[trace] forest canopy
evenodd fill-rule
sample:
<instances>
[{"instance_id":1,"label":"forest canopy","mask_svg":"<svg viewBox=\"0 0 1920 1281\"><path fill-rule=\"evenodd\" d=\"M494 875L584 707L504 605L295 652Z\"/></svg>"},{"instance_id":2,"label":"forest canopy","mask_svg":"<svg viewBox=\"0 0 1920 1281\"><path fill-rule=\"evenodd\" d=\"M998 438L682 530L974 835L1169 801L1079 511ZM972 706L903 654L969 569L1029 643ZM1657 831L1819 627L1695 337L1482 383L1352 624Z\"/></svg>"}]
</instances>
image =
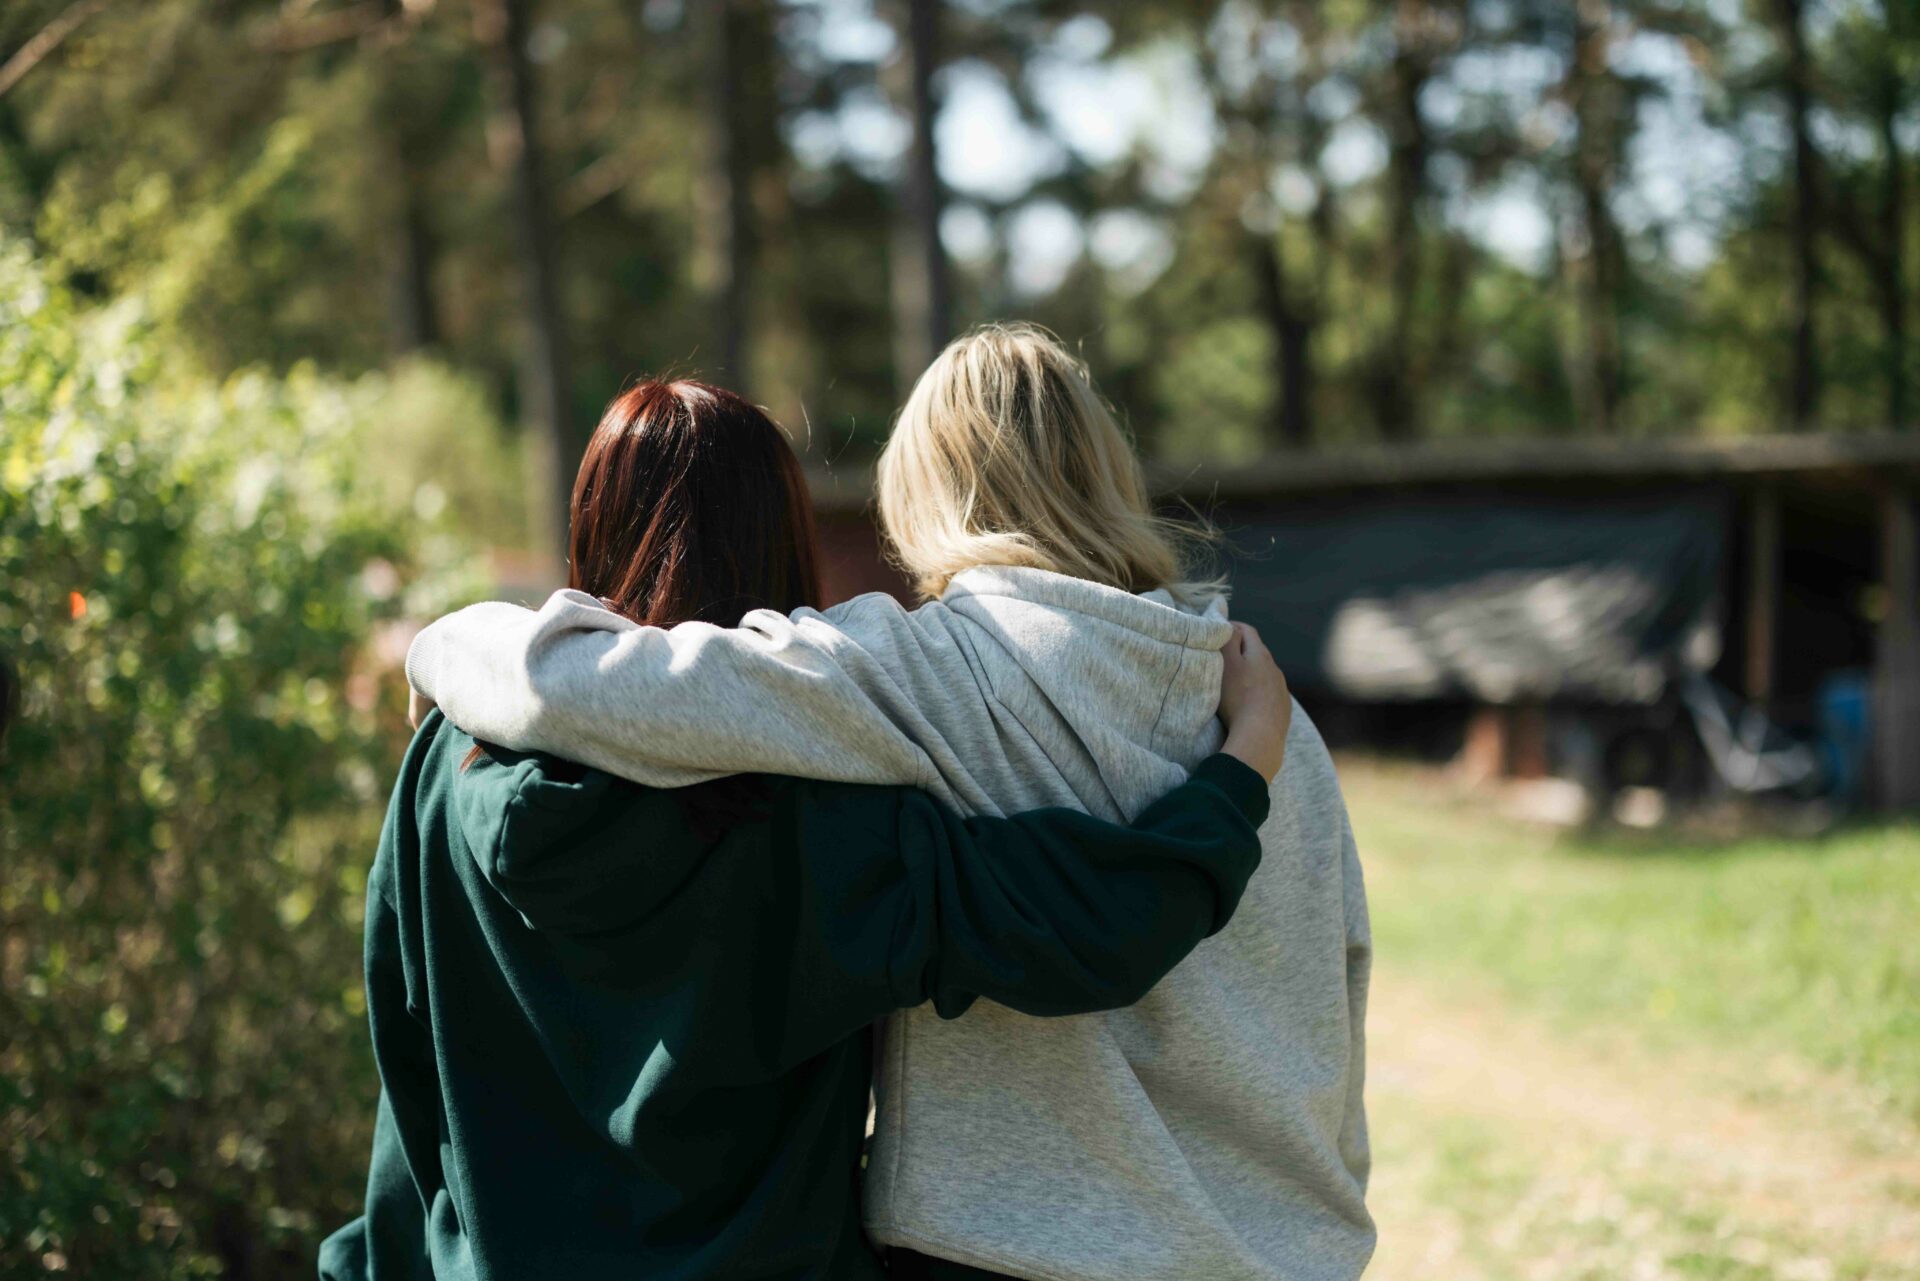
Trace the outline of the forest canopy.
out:
<instances>
[{"instance_id":1,"label":"forest canopy","mask_svg":"<svg viewBox=\"0 0 1920 1281\"><path fill-rule=\"evenodd\" d=\"M639 372L694 369L747 390L820 451L871 448L935 341L974 321L1020 314L1078 343L1152 452L1177 457L1464 435L1883 429L1911 419L1916 360L1909 337L1920 126L1920 11L1902 0L1218 0L1067 4L1038 0L305 0L21 0L0 17L0 220L83 300L141 289L216 373L306 362L351 376L423 348L482 379L508 413L570 455L606 398Z\"/></svg>"}]
</instances>

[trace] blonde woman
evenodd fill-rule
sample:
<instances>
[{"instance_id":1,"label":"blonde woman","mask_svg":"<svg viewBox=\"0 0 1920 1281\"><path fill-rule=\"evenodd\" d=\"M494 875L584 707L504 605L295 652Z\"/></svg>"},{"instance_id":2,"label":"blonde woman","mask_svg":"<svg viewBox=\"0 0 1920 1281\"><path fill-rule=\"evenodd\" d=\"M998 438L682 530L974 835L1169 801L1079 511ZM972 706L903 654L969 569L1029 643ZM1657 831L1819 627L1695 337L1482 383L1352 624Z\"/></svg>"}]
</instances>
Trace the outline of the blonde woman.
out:
<instances>
[{"instance_id":1,"label":"blonde woman","mask_svg":"<svg viewBox=\"0 0 1920 1281\"><path fill-rule=\"evenodd\" d=\"M1070 805L1111 820L1130 817L1219 746L1220 651L1232 633L1220 592L1187 571L1181 530L1153 515L1131 445L1080 363L1041 330L995 325L953 342L916 385L879 464L880 514L895 553L928 601L913 611L877 594L824 611L752 612L736 627L641 628L579 593L559 592L537 612L494 603L459 611L422 632L407 661L414 689L476 737L514 748L552 751L649 785L678 785L743 771L925 787L967 811L997 815L1044 805ZM1264 857L1234 920L1131 1009L1044 1021L986 1003L954 1022L923 1008L895 1016L886 1025L864 1215L870 1236L895 1250L896 1271L924 1276L1006 1275L1064 1281L1188 1278L1222 1281L1351 1281L1362 1273L1375 1239L1364 1198L1369 1158L1362 1098L1363 1026L1371 946L1360 869L1330 758L1298 708L1262 838Z\"/></svg>"}]
</instances>

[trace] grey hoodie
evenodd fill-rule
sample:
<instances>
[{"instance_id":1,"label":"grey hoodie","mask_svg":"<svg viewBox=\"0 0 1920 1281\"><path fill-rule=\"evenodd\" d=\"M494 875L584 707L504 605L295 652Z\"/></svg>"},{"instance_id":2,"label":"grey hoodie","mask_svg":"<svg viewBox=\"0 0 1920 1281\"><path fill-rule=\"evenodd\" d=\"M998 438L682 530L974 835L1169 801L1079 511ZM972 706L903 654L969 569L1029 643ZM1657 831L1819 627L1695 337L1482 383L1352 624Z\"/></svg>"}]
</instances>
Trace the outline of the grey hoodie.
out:
<instances>
[{"instance_id":1,"label":"grey hoodie","mask_svg":"<svg viewBox=\"0 0 1920 1281\"><path fill-rule=\"evenodd\" d=\"M986 1003L953 1023L911 1010L887 1026L865 1214L874 1238L1016 1276L1064 1281L1353 1281L1369 1260L1375 1235L1363 1201L1369 1157L1362 1100L1364 1011L1371 951L1360 869L1331 761L1310 722L1298 709L1263 839L1264 859L1233 921L1130 1010L1041 1021ZM745 771L924 786L966 810L996 814L1056 803L1126 819L1181 779L1222 740L1216 712L1225 608L1189 612L1162 591L1139 596L1038 570L982 567L958 575L941 600L910 612L885 595L864 596L828 611L749 615L740 628L641 629L578 592L558 592L538 613L503 604L473 606L427 628L408 655L409 679L465 730L508 747L552 751L653 786Z\"/></svg>"}]
</instances>

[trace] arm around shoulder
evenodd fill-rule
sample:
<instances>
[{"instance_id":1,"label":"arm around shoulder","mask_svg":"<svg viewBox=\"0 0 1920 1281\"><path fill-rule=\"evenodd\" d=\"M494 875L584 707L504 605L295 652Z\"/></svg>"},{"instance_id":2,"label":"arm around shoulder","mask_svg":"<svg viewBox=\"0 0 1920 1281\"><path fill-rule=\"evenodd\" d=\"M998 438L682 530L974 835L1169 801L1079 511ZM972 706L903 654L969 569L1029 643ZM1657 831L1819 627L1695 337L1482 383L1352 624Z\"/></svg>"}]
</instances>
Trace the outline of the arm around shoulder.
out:
<instances>
[{"instance_id":1,"label":"arm around shoulder","mask_svg":"<svg viewBox=\"0 0 1920 1281\"><path fill-rule=\"evenodd\" d=\"M1120 1007L1138 1000L1202 940L1227 924L1261 856L1257 828L1267 815L1268 787L1257 773L1231 756L1217 755L1125 827L1074 811L1048 808L1005 818L960 818L924 794L904 795L896 835L911 892L894 938L895 999L903 1008L931 999L942 1016L955 1017L981 996L1033 1015L1067 1015Z\"/></svg>"},{"instance_id":2,"label":"arm around shoulder","mask_svg":"<svg viewBox=\"0 0 1920 1281\"><path fill-rule=\"evenodd\" d=\"M931 775L926 757L845 668L845 639L825 620L806 611L792 619L758 610L733 629L690 622L671 629L640 626L579 591L558 591L537 611L496 603L468 607L429 626L415 639L406 664L410 681L457 725L479 738L515 749L553 752L650 786L681 786L737 772L778 773L877 783L920 782Z\"/></svg>"}]
</instances>

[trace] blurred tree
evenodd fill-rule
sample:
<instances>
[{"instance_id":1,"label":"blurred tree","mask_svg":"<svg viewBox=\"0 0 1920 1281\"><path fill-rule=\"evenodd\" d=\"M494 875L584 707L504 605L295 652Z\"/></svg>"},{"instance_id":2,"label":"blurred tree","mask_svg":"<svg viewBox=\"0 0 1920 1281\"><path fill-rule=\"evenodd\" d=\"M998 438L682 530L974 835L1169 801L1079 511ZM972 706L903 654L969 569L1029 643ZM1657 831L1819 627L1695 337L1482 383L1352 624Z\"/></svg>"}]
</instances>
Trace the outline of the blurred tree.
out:
<instances>
[{"instance_id":1,"label":"blurred tree","mask_svg":"<svg viewBox=\"0 0 1920 1281\"><path fill-rule=\"evenodd\" d=\"M73 0L29 37L19 44L0 65L0 97L4 95L60 46L85 23L105 8L105 0Z\"/></svg>"},{"instance_id":2,"label":"blurred tree","mask_svg":"<svg viewBox=\"0 0 1920 1281\"><path fill-rule=\"evenodd\" d=\"M895 361L897 380L903 395L953 334L948 264L941 233L944 194L938 167L935 122L938 109L934 81L941 65L942 0L900 0L903 58L900 66L901 96L910 124L910 139L900 182L899 208L890 267L896 322Z\"/></svg>"},{"instance_id":3,"label":"blurred tree","mask_svg":"<svg viewBox=\"0 0 1920 1281\"><path fill-rule=\"evenodd\" d=\"M1902 124L1920 98L1920 9L1899 0L1880 0L1878 4L1849 7L1831 29L1828 83L1831 104L1843 120L1860 122L1872 137L1877 153L1868 160L1850 162L1844 153L1827 161L1835 230L1841 243L1856 257L1873 296L1881 333L1880 369L1884 387L1885 425L1897 429L1912 426L1910 351L1907 322L1910 297L1908 240L1911 236L1908 185L1913 161L1901 144Z\"/></svg>"},{"instance_id":4,"label":"blurred tree","mask_svg":"<svg viewBox=\"0 0 1920 1281\"><path fill-rule=\"evenodd\" d=\"M423 81L430 83L411 29L419 8L408 9L402 0L383 0L385 20L374 50L380 87L378 111L386 138L390 179L389 244L390 350L401 356L438 344L442 330L433 283L436 249L427 194L428 172L436 145L434 96L419 93Z\"/></svg>"},{"instance_id":5,"label":"blurred tree","mask_svg":"<svg viewBox=\"0 0 1920 1281\"><path fill-rule=\"evenodd\" d=\"M714 121L710 178L715 193L705 223L721 243L710 253L716 268L717 357L721 373L745 388L750 364L747 353L757 240L753 204L754 179L759 160L755 122L772 114L754 109L772 87L772 42L764 4L751 0L719 0L708 7L713 64L712 81Z\"/></svg>"},{"instance_id":6,"label":"blurred tree","mask_svg":"<svg viewBox=\"0 0 1920 1281\"><path fill-rule=\"evenodd\" d=\"M1419 377L1416 329L1423 292L1424 254L1434 141L1422 103L1423 95L1462 40L1465 18L1462 5L1444 0L1391 0L1385 22L1390 53L1373 93L1375 110L1388 140L1387 212L1381 246L1386 265L1388 322L1373 355L1372 399L1379 430L1389 440L1405 440L1414 434Z\"/></svg>"},{"instance_id":7,"label":"blurred tree","mask_svg":"<svg viewBox=\"0 0 1920 1281\"><path fill-rule=\"evenodd\" d=\"M1567 106L1571 132L1561 159L1552 148L1539 158L1551 179L1564 182L1571 195L1567 227L1559 239L1558 261L1574 305L1566 351L1581 427L1606 435L1621 432L1630 385L1624 315L1644 300L1617 207L1630 182L1630 153L1648 104L1666 100L1669 85L1658 75L1627 69L1635 53L1653 42L1698 41L1711 32L1708 18L1684 5L1658 0L1581 0L1573 6L1536 5L1519 31L1557 54L1565 68L1553 92Z\"/></svg>"},{"instance_id":8,"label":"blurred tree","mask_svg":"<svg viewBox=\"0 0 1920 1281\"><path fill-rule=\"evenodd\" d=\"M1149 446L1193 453L1502 432L1765 430L1787 418L1827 427L1913 419L1913 6L1884 0L1520 0L1144 0L1140 3L889 0L155 0L139 5L21 0L0 10L0 224L33 241L54 277L90 298L136 292L215 371L316 363L351 376L425 348L477 376L553 460L538 489L550 509L594 410L637 373L701 367L749 388L826 454L877 443L902 389L961 318L1032 314L1081 343ZM1001 94L1018 135L941 160L934 138ZM1735 162L1673 195L1676 147Z\"/></svg>"},{"instance_id":9,"label":"blurred tree","mask_svg":"<svg viewBox=\"0 0 1920 1281\"><path fill-rule=\"evenodd\" d=\"M1815 302L1820 274L1818 258L1818 157L1811 130L1813 72L1808 51L1805 0L1772 0L1784 60L1782 83L1793 156L1791 232L1792 289L1790 307L1792 361L1787 420L1795 430L1806 430L1814 424L1821 392L1815 328Z\"/></svg>"},{"instance_id":10,"label":"blurred tree","mask_svg":"<svg viewBox=\"0 0 1920 1281\"><path fill-rule=\"evenodd\" d=\"M1324 263L1330 253L1331 196L1317 159L1328 141L1324 122L1308 103L1327 77L1325 49L1329 35L1316 5L1288 3L1281 14L1249 9L1222 9L1235 21L1214 22L1210 37L1199 45L1202 77L1224 131L1215 159L1227 192L1228 212L1243 233L1256 310L1271 333L1273 396L1268 435L1274 445L1299 449L1311 443L1314 366L1311 345L1318 318L1319 282L1287 261L1289 240L1299 242L1308 261ZM1274 186L1287 178L1312 186L1312 208L1290 219L1276 196Z\"/></svg>"},{"instance_id":11,"label":"blurred tree","mask_svg":"<svg viewBox=\"0 0 1920 1281\"><path fill-rule=\"evenodd\" d=\"M520 366L521 410L530 417L534 446L528 453L531 489L538 498L536 527L544 544L557 556L566 546L569 503L575 471L588 435L573 404L567 318L563 308L560 231L553 213L537 105L538 89L531 51L530 0L475 0L475 36L488 54L495 105L488 138L499 165L509 173L510 205L524 304L520 319L525 331Z\"/></svg>"},{"instance_id":12,"label":"blurred tree","mask_svg":"<svg viewBox=\"0 0 1920 1281\"><path fill-rule=\"evenodd\" d=\"M1575 128L1572 170L1580 230L1576 252L1566 256L1576 265L1576 286L1580 315L1577 369L1584 421L1599 433L1615 432L1624 383L1619 310L1626 287L1626 259L1622 235L1611 208L1634 105L1612 62L1616 15L1611 0L1580 0L1573 6L1571 41L1563 90L1571 101Z\"/></svg>"}]
</instances>

